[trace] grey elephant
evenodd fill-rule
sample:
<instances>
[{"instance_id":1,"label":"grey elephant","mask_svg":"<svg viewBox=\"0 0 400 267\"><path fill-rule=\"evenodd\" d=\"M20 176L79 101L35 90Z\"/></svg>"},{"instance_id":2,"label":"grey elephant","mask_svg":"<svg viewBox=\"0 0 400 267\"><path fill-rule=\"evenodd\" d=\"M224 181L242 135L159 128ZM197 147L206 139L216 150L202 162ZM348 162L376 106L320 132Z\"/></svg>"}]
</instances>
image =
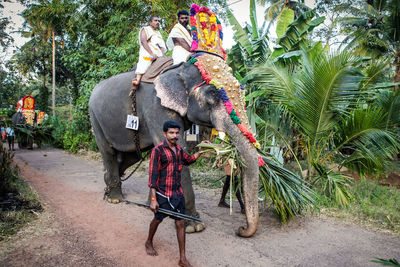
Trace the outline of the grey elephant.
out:
<instances>
[{"instance_id":1,"label":"grey elephant","mask_svg":"<svg viewBox=\"0 0 400 267\"><path fill-rule=\"evenodd\" d=\"M213 85L202 84L202 77L197 67L189 63L181 63L163 72L153 83L142 83L137 91L137 110L139 122L140 151L150 150L153 146L160 143L164 138L162 131L162 126L165 120L176 120L187 130L193 123L216 128L229 134L246 166L243 172L243 192L247 222L247 226L238 228L237 235L244 237L250 237L256 232L259 220L258 207L258 178L259 174L257 152L256 150L233 122L226 111L218 92ZM108 196L111 201L122 199L121 183L120 178L124 171L139 160L132 131L125 128L127 115L131 113L131 100L128 96L131 88L131 82L135 75L133 71L114 76L99 83L94 89L90 98L89 107L92 125L97 144L101 153L106 170L105 181L109 192ZM182 171L182 185L186 201L186 214L192 216L198 216L195 207L195 200L189 168L185 167ZM186 228L186 232L203 231L204 225L190 225ZM187 147L181 130L181 136L179 143L184 149Z\"/></svg>"},{"instance_id":2,"label":"grey elephant","mask_svg":"<svg viewBox=\"0 0 400 267\"><path fill-rule=\"evenodd\" d=\"M16 133L16 139L18 143L18 148L23 149L27 148L29 149L33 149L33 144L34 142L33 137L17 130ZM27 125L26 120L22 112L17 112L12 115L11 122L14 127L15 127L19 125Z\"/></svg>"}]
</instances>

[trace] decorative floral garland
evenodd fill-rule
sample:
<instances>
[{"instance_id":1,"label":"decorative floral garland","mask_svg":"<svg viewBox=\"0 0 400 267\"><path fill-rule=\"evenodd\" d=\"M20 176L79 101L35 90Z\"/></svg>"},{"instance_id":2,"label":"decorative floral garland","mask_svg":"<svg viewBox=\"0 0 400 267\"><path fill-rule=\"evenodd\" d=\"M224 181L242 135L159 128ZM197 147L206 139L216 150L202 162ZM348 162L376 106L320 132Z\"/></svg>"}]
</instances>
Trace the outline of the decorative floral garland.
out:
<instances>
[{"instance_id":1,"label":"decorative floral garland","mask_svg":"<svg viewBox=\"0 0 400 267\"><path fill-rule=\"evenodd\" d=\"M202 65L199 60L195 58L197 55L193 55L188 62L194 64L199 70L202 76L202 79L208 84L214 85L220 94L222 100L226 110L233 122L233 123L237 125L240 130L249 140L253 144L255 148L260 149L261 147L260 145L254 137L251 131L249 131L239 118L224 88L219 82L208 75L205 69ZM259 167L263 166L265 163L260 155L258 158ZM240 88L244 91L244 87L241 84Z\"/></svg>"},{"instance_id":2,"label":"decorative floral garland","mask_svg":"<svg viewBox=\"0 0 400 267\"><path fill-rule=\"evenodd\" d=\"M202 28L204 37L206 41L206 44L202 43L203 48L210 52L218 53L211 48L216 45L215 38L216 33L216 29L218 28L219 40L220 44L220 48L223 54L225 61L226 59L226 51L222 47L223 34L222 30L222 26L220 22L216 16L214 12L212 12L206 7L200 7L194 3L190 9L190 22L192 39L193 39L191 47L191 51L197 51L199 44L198 36L197 23L195 16L197 14L199 15L199 19L201 27ZM211 27L211 37L208 31L207 24L206 14L208 14Z\"/></svg>"}]
</instances>

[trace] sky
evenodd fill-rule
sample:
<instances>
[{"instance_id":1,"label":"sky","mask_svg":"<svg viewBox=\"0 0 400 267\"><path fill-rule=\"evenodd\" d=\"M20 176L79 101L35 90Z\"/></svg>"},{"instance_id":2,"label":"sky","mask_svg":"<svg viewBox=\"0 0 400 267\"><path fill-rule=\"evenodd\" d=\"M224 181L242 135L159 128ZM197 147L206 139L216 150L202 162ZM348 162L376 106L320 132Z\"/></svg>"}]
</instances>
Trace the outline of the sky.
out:
<instances>
[{"instance_id":1,"label":"sky","mask_svg":"<svg viewBox=\"0 0 400 267\"><path fill-rule=\"evenodd\" d=\"M16 0L11 0L11 2L4 2L2 3L5 7L2 14L6 17L10 17L12 22L11 34L15 41L13 46L1 57L2 59L4 55L6 59L10 58L15 50L23 45L28 39L22 37L18 32L12 32L21 29L24 20L19 14L25 8L20 4L15 1ZM250 23L250 19L249 0L228 0L227 2L233 13L236 18L241 25L244 26L246 22ZM233 31L226 20L223 26L224 38L223 46L226 50L236 43L233 38ZM257 6L256 10L259 28L263 23L264 19L264 15L265 7ZM306 4L310 7L312 7L316 4L314 0L306 0ZM274 29L271 29L271 37L274 37Z\"/></svg>"}]
</instances>

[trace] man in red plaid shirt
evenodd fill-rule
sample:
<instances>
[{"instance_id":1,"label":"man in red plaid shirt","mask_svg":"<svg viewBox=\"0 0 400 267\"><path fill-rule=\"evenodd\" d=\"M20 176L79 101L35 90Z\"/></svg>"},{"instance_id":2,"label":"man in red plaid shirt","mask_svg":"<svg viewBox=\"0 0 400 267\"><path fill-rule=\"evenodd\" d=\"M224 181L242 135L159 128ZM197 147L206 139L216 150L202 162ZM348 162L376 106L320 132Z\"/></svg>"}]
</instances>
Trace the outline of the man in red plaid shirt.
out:
<instances>
[{"instance_id":1,"label":"man in red plaid shirt","mask_svg":"<svg viewBox=\"0 0 400 267\"><path fill-rule=\"evenodd\" d=\"M157 230L158 226L167 215L156 211L157 207L170 210L184 214L185 210L185 201L181 183L181 171L184 165L189 165L194 162L199 157L201 152L198 152L192 155L188 155L177 142L179 137L180 124L174 121L166 121L163 126L163 133L166 139L161 143L153 148L150 161L149 170L149 185L151 193L150 209L156 214L150 224L148 238L145 244L147 254L154 256L158 255L153 245L153 237ZM179 266L191 266L185 256L185 232L183 219L171 216L175 221L180 254Z\"/></svg>"}]
</instances>

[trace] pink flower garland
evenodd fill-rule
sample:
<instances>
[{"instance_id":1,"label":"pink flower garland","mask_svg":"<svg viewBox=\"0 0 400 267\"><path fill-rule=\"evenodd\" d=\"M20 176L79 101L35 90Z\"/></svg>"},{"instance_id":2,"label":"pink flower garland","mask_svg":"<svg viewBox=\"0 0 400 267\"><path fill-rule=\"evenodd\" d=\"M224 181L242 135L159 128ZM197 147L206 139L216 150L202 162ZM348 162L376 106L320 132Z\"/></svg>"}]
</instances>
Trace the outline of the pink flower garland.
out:
<instances>
[{"instance_id":1,"label":"pink flower garland","mask_svg":"<svg viewBox=\"0 0 400 267\"><path fill-rule=\"evenodd\" d=\"M259 144L255 138L254 137L251 131L248 130L244 124L242 124L240 119L237 115L230 100L227 96L225 91L220 84L216 81L211 78L207 73L205 69L202 65L199 60L192 60L195 58L192 58L189 62L193 63L199 70L202 76L202 79L208 84L213 84L220 92L220 93L224 95L223 99L223 103L225 107L227 112L231 117L233 121L238 127L240 130L249 140L256 148L259 148ZM263 166L265 163L261 156L258 156L258 161L259 167Z\"/></svg>"}]
</instances>

